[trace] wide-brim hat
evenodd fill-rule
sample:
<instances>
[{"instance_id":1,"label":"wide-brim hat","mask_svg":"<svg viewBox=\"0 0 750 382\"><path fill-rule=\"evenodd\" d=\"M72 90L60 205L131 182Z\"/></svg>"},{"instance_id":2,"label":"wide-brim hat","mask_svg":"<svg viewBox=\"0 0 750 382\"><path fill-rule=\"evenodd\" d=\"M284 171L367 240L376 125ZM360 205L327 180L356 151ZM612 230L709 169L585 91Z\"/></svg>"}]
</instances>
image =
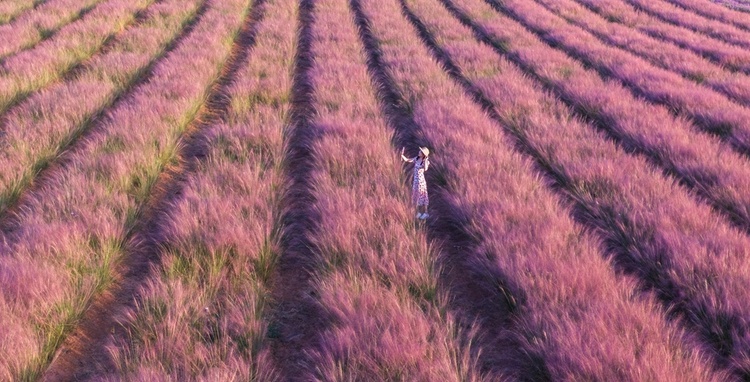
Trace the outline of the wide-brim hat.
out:
<instances>
[{"instance_id":1,"label":"wide-brim hat","mask_svg":"<svg viewBox=\"0 0 750 382\"><path fill-rule=\"evenodd\" d=\"M425 157L429 156L430 152L428 148L426 147L420 147L419 150L423 153Z\"/></svg>"}]
</instances>

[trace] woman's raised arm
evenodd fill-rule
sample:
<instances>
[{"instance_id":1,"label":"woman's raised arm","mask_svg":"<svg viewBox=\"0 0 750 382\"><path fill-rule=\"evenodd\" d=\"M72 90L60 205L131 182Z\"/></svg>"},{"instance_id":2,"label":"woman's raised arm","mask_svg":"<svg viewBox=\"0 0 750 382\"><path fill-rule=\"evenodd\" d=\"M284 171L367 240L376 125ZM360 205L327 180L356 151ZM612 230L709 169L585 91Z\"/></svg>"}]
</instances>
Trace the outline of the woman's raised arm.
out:
<instances>
[{"instance_id":1,"label":"woman's raised arm","mask_svg":"<svg viewBox=\"0 0 750 382\"><path fill-rule=\"evenodd\" d=\"M402 147L401 153L401 157L402 161L409 162L409 163L414 162L414 158L407 158L404 154L405 149L403 148Z\"/></svg>"}]
</instances>

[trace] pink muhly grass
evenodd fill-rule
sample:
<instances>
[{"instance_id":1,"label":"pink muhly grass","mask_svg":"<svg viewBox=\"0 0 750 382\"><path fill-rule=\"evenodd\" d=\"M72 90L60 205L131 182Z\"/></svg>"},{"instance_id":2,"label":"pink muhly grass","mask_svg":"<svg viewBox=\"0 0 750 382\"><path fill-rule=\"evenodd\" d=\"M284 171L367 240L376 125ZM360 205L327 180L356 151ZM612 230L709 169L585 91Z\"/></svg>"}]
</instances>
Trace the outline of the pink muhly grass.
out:
<instances>
[{"instance_id":1,"label":"pink muhly grass","mask_svg":"<svg viewBox=\"0 0 750 382\"><path fill-rule=\"evenodd\" d=\"M325 0L316 3L312 51L315 58L311 75L316 113L312 125L321 132L313 145L317 166L313 173L315 207L321 217L319 233L313 240L320 252L321 270L314 285L322 306L333 322L320 333L321 344L305 361L307 366L299 377L303 380L438 380L447 381L473 380L475 372L462 355L444 306L437 296L433 252L429 250L425 234L416 227L408 190L404 189L400 159L391 145L392 132L381 117L355 26L345 2Z\"/></svg>"},{"instance_id":2,"label":"pink muhly grass","mask_svg":"<svg viewBox=\"0 0 750 382\"><path fill-rule=\"evenodd\" d=\"M154 4L147 9L143 21L115 38L107 51L93 56L83 64L75 78L44 88L13 108L3 119L0 135L0 188L0 213L6 212L7 208L13 205L42 170L54 164L59 157L97 122L103 113L115 100L128 94L138 82L149 74L143 72L162 59L166 48L182 34L183 27L195 16L199 6L199 0L186 1L170 0Z\"/></svg>"},{"instance_id":3,"label":"pink muhly grass","mask_svg":"<svg viewBox=\"0 0 750 382\"><path fill-rule=\"evenodd\" d=\"M617 82L601 79L596 72L586 70L583 66L563 53L548 46L518 23L502 15L492 12L490 7L479 0L466 0L464 6L453 5L474 21L475 25L483 31L498 50L550 87L564 99L614 137L628 150L641 153L689 186L743 229L750 229L750 198L744 190L750 189L750 164L747 159L725 148L717 139L699 133L686 119L672 116L668 109L645 102L635 97Z\"/></svg>"},{"instance_id":4,"label":"pink muhly grass","mask_svg":"<svg viewBox=\"0 0 750 382\"><path fill-rule=\"evenodd\" d=\"M706 86L726 95L741 104L750 104L750 77L740 73L732 73L698 55L680 48L674 45L646 35L634 29L615 23L608 22L599 16L572 1L536 0L540 3L571 23L582 28L606 43L630 52L660 67L678 74L697 83Z\"/></svg>"},{"instance_id":5,"label":"pink muhly grass","mask_svg":"<svg viewBox=\"0 0 750 382\"><path fill-rule=\"evenodd\" d=\"M544 42L557 44L562 50L612 77L625 83L637 94L649 101L664 104L695 120L698 125L714 134L719 135L740 152L750 154L750 109L729 100L725 96L709 90L672 72L656 67L643 59L621 50L604 44L595 37L576 26L569 24L537 3L513 0L499 2L495 0L486 0L500 11L507 13L526 27L543 36Z\"/></svg>"},{"instance_id":6,"label":"pink muhly grass","mask_svg":"<svg viewBox=\"0 0 750 382\"><path fill-rule=\"evenodd\" d=\"M664 20L669 23L710 36L734 45L746 48L750 48L750 31L746 30L748 28L741 29L727 22L710 19L696 14L663 0L623 0L633 5L640 10ZM701 6L711 6L710 2L706 2Z\"/></svg>"},{"instance_id":7,"label":"pink muhly grass","mask_svg":"<svg viewBox=\"0 0 750 382\"><path fill-rule=\"evenodd\" d=\"M38 7L24 14L7 24L0 26L0 58L4 58L11 54L33 46L69 23L76 21L93 7L106 0L49 0Z\"/></svg>"},{"instance_id":8,"label":"pink muhly grass","mask_svg":"<svg viewBox=\"0 0 750 382\"><path fill-rule=\"evenodd\" d=\"M284 122L288 112L295 38L296 6L295 2L271 0L264 5L266 12L247 66L243 68L228 93L232 103L225 122L212 127L208 133L210 149L206 158L188 184L174 212L163 263L155 273L157 277L143 288L141 303L125 315L129 338L116 340L109 349L118 367L109 378L162 380L179 379L204 380L273 380L266 341L267 327L264 319L268 296L267 283L278 249L274 224L279 207L279 194ZM184 351L196 346L197 352Z\"/></svg>"},{"instance_id":9,"label":"pink muhly grass","mask_svg":"<svg viewBox=\"0 0 750 382\"><path fill-rule=\"evenodd\" d=\"M598 250L600 244L574 223L556 197L548 191L530 163L512 150L513 144L471 99L448 78L427 54L408 23L396 15L400 13L395 1L365 3L391 70L407 99L415 100L412 106L415 118L440 155L440 161L453 176L447 180L455 191L454 203L470 213L473 228L482 239L480 251L518 286L519 306L509 330L516 330L527 352L538 353L553 378L564 380L592 379L597 380L704 380L713 378L699 356L684 348L686 339L660 316L660 311L649 298L633 299L634 282L626 277L618 277ZM479 46L441 7L421 1L409 1L421 16L430 15L433 32L439 30L439 39L450 42L450 52L463 51L461 57L472 57L485 75L504 80L498 91L518 94L504 94L519 120L531 120L557 132L537 131L528 133L553 136L568 123L577 123L550 97L539 99L523 76L504 60L498 60L492 52L478 50ZM550 108L554 108L554 113L538 115ZM601 343L600 338L608 338L608 344ZM564 150L565 145L553 149Z\"/></svg>"},{"instance_id":10,"label":"pink muhly grass","mask_svg":"<svg viewBox=\"0 0 750 382\"><path fill-rule=\"evenodd\" d=\"M684 327L696 333L717 364L739 375L747 375L747 362L750 351L745 324L750 316L750 309L742 301L746 300L744 285L749 282L747 258L750 239L730 226L706 206L696 203L690 195L650 166L641 158L627 155L593 129L577 120L558 102L538 89L521 71L503 60L498 61L487 46L468 43L473 35L467 30L459 40L452 28L434 26L429 29L442 36L448 53L466 77L492 106L488 112L505 125L526 151L531 154L557 188L571 202L575 219L593 230L604 242L607 253L616 269L636 277L643 288L651 291L675 316Z\"/></svg>"},{"instance_id":11,"label":"pink muhly grass","mask_svg":"<svg viewBox=\"0 0 750 382\"><path fill-rule=\"evenodd\" d=\"M728 9L720 5L709 2L690 0L666 0L669 2L680 7L708 18L728 24L732 24L741 29L748 31L750 30L750 21L747 17L747 13ZM747 1L739 0L731 0L737 6L743 6L747 10L750 5Z\"/></svg>"},{"instance_id":12,"label":"pink muhly grass","mask_svg":"<svg viewBox=\"0 0 750 382\"><path fill-rule=\"evenodd\" d=\"M40 372L71 325L82 313L92 295L112 281L109 265L119 261L128 234L141 212L141 207L158 175L174 159L178 137L194 117L228 55L233 35L238 31L247 2L243 0L215 1L187 38L154 68L154 79L136 90L128 100L109 112L100 129L71 154L70 165L57 170L41 190L30 195L19 213L18 225L3 233L0 263L0 272L24 277L10 278L20 285L13 289L21 291L54 281L58 285L45 294L21 301L5 295L7 288L2 287L4 310L11 312L14 319L25 323L24 336L34 338L37 345L36 352L16 353L13 357L5 358L0 366L0 373L33 376ZM23 272L14 265L19 261L31 269Z\"/></svg>"},{"instance_id":13,"label":"pink muhly grass","mask_svg":"<svg viewBox=\"0 0 750 382\"><path fill-rule=\"evenodd\" d=\"M723 6L732 10L743 12L747 13L750 12L750 3L742 0L712 0L712 2ZM723 18L721 14L713 16L718 16L717 19L727 21L727 19ZM693 4L684 3L683 5L687 7ZM711 13L706 13L706 15L714 15ZM733 18L728 20L734 21Z\"/></svg>"},{"instance_id":14,"label":"pink muhly grass","mask_svg":"<svg viewBox=\"0 0 750 382\"><path fill-rule=\"evenodd\" d=\"M574 0L610 21L619 23L642 32L657 39L674 43L684 49L692 51L727 67L734 70L750 73L750 52L746 49L720 41L711 37L664 22L648 14L637 10L630 5L618 0Z\"/></svg>"},{"instance_id":15,"label":"pink muhly grass","mask_svg":"<svg viewBox=\"0 0 750 382\"><path fill-rule=\"evenodd\" d=\"M7 1L0 3L0 25L5 24L15 19L24 13L34 8L39 4L44 3L45 0L16 0L14 1Z\"/></svg>"},{"instance_id":16,"label":"pink muhly grass","mask_svg":"<svg viewBox=\"0 0 750 382\"><path fill-rule=\"evenodd\" d=\"M12 105L36 90L58 79L77 64L96 53L105 43L129 24L133 22L137 13L156 0L110 0L99 5L82 19L65 27L51 39L36 46L4 60L0 72L0 112L4 112Z\"/></svg>"},{"instance_id":17,"label":"pink muhly grass","mask_svg":"<svg viewBox=\"0 0 750 382\"><path fill-rule=\"evenodd\" d=\"M96 374L94 380L122 381L269 381L276 380L264 371L269 369L266 351L258 348L260 339L265 335L265 326L260 316L265 302L262 292L263 288L254 278L252 266L244 262L233 263L237 268L227 267L234 252L221 250L217 253L201 252L192 247L187 253L177 252L168 254L162 281L144 284L143 301L138 303L139 313L134 317L129 315L124 318L132 324L127 329L134 338L127 344L110 345L110 351L116 353L118 363L117 370L108 370L111 374ZM231 293L232 299L224 299L224 293ZM236 281L223 281L231 278Z\"/></svg>"}]
</instances>

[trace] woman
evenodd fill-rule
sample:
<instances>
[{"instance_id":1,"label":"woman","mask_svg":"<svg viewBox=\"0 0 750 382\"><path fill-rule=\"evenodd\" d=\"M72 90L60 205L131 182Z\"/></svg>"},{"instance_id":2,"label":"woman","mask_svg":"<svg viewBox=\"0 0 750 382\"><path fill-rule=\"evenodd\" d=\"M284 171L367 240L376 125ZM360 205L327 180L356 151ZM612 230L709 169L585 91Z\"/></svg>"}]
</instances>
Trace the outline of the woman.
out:
<instances>
[{"instance_id":1,"label":"woman","mask_svg":"<svg viewBox=\"0 0 750 382\"><path fill-rule=\"evenodd\" d=\"M425 219L429 217L427 211L429 200L424 172L428 170L429 166L429 149L425 147L420 147L419 150L418 156L413 158L407 158L404 154L404 148L402 148L401 155L401 159L406 162L414 163L413 176L413 182L412 199L416 206L417 210L416 218Z\"/></svg>"}]
</instances>

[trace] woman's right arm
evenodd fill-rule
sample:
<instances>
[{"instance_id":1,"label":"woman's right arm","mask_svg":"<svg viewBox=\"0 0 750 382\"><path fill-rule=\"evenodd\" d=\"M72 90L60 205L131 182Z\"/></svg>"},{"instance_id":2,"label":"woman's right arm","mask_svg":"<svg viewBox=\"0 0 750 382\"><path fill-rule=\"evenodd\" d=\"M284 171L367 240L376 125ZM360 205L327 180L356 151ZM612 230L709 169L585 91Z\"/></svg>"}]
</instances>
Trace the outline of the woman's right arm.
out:
<instances>
[{"instance_id":1,"label":"woman's right arm","mask_svg":"<svg viewBox=\"0 0 750 382\"><path fill-rule=\"evenodd\" d=\"M414 162L414 159L412 158L407 158L404 154L404 148L402 148L401 153L401 157L402 161L412 163L410 162Z\"/></svg>"}]
</instances>

